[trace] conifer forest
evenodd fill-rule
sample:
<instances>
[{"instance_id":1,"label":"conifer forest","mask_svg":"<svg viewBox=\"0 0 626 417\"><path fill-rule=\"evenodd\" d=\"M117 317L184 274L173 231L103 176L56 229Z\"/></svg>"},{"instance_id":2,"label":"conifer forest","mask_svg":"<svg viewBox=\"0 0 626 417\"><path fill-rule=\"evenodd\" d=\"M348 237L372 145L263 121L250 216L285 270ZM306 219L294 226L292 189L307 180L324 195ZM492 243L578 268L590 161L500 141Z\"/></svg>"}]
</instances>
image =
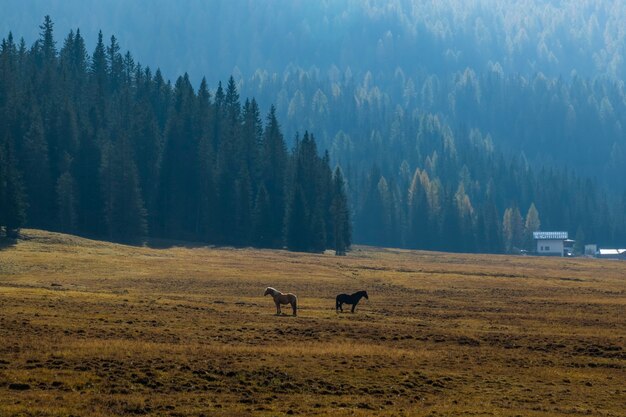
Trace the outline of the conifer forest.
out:
<instances>
[{"instance_id":1,"label":"conifer forest","mask_svg":"<svg viewBox=\"0 0 626 417\"><path fill-rule=\"evenodd\" d=\"M153 54L140 53L150 65L140 63L115 34L99 32L91 44L77 26L60 35L51 17L43 17L32 43L13 30L3 34L0 57L0 225L8 236L16 235L21 227L38 228L133 244L162 239L224 245L266 247L318 252L328 249L343 253L353 244L460 252L500 253L531 249L533 230L566 230L581 249L585 242L617 247L626 244L626 96L620 52L625 40L600 35L626 13L622 6L587 0L581 13L573 6L562 7L559 13L542 13L536 2L527 1L532 27L543 27L542 36L525 31L519 17L521 5L505 7L504 3L481 15L479 0L444 9L434 5L409 8L410 2L347 2L342 29L359 27L356 22L367 21L376 29L366 34L338 30L339 22L329 19L336 5L308 6L308 16L281 38L277 32L298 9L297 2L286 4L274 27L263 30L253 22L278 7L272 1L243 10L232 44L251 48L245 60L216 43L214 52L184 68L171 67L179 62L173 48L153 48ZM118 16L124 2L111 2L102 15ZM298 44L296 58L286 63L280 51L293 49ZM342 43L329 48L331 34L342 37ZM222 12L232 14L240 2ZM275 40L276 49L261 48ZM576 23L565 33L568 19ZM224 71L225 62L238 62ZM351 55L364 50L360 60ZM136 24L148 25L146 16Z\"/></svg>"}]
</instances>

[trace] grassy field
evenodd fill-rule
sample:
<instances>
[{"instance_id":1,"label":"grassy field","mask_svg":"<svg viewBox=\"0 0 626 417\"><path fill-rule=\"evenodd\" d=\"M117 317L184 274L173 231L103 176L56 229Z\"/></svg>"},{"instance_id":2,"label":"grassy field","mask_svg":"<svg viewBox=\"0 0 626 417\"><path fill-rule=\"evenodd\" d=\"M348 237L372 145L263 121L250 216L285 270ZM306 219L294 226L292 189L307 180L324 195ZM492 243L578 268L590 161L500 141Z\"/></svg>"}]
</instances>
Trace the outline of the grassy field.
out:
<instances>
[{"instance_id":1,"label":"grassy field","mask_svg":"<svg viewBox=\"0 0 626 417\"><path fill-rule=\"evenodd\" d=\"M158 249L123 246L27 229L23 240L0 251L0 416L84 416L139 415L172 416L280 415L487 416L626 415L626 263L617 261L446 254L356 247L347 257L291 253L283 251L189 247ZM271 298L261 296L267 285L299 295L299 317L277 316ZM366 289L371 298L360 303L355 314L334 312L335 294Z\"/></svg>"}]
</instances>

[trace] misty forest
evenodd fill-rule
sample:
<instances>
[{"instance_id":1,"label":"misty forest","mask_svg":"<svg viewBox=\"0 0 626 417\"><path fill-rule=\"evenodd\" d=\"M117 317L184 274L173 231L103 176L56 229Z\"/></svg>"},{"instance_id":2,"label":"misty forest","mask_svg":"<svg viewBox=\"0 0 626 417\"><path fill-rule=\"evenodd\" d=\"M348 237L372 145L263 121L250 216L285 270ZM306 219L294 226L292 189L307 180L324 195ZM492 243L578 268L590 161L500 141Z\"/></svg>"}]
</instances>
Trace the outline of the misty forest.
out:
<instances>
[{"instance_id":1,"label":"misty forest","mask_svg":"<svg viewBox=\"0 0 626 417\"><path fill-rule=\"evenodd\" d=\"M155 9L143 14L136 3L99 2L94 13L101 17L101 33L66 23L87 10L78 2L59 2L59 23L52 14L34 25L16 15L0 46L0 224L10 236L25 226L129 243L160 239L196 241L222 245L269 247L318 252L331 248L341 255L352 243L445 251L499 253L531 249L533 230L567 230L580 251L583 244L622 245L626 244L626 88L622 53L626 38L612 30L626 15L626 6L591 0L568 2L556 9L551 2L458 1L417 5L411 2L246 2L221 3L219 13L200 6L173 10L175 3L155 2ZM150 25L156 14L179 16L164 44L155 44L164 34L140 38L133 31L155 29ZM183 22L220 29L205 37L184 39L173 35ZM257 23L271 14L275 22L268 27Z\"/></svg>"}]
</instances>

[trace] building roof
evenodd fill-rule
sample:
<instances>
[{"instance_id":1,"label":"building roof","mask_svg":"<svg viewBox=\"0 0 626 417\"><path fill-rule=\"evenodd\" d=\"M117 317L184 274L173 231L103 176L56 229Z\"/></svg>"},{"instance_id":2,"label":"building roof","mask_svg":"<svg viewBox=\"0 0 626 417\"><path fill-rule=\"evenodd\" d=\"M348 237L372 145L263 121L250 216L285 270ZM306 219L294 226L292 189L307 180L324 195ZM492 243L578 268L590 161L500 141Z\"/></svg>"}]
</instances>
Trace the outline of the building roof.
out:
<instances>
[{"instance_id":1,"label":"building roof","mask_svg":"<svg viewBox=\"0 0 626 417\"><path fill-rule=\"evenodd\" d=\"M568 232L550 232L536 231L538 232L533 232L533 238L536 240L564 240L568 239Z\"/></svg>"},{"instance_id":2,"label":"building roof","mask_svg":"<svg viewBox=\"0 0 626 417\"><path fill-rule=\"evenodd\" d=\"M621 255L626 253L626 249L599 249L598 252L598 254L602 256L615 255Z\"/></svg>"}]
</instances>

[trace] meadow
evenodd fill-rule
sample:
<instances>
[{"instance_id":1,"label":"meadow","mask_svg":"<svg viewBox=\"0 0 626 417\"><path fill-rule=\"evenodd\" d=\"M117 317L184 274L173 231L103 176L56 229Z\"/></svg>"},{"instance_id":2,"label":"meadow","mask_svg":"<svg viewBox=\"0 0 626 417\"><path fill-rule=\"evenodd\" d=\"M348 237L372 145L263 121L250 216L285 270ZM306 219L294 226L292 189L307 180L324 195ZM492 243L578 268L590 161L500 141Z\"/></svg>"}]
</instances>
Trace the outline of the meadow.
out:
<instances>
[{"instance_id":1,"label":"meadow","mask_svg":"<svg viewBox=\"0 0 626 417\"><path fill-rule=\"evenodd\" d=\"M325 415L342 416L626 416L626 261L450 254L356 247L345 257L271 250L219 248L185 245L156 248L126 246L35 230L23 230L23 239L0 250L0 416L241 416ZM272 298L262 296L266 286L299 295L299 316L276 316ZM334 295L365 289L370 299L360 301L355 314L335 312Z\"/></svg>"}]
</instances>

